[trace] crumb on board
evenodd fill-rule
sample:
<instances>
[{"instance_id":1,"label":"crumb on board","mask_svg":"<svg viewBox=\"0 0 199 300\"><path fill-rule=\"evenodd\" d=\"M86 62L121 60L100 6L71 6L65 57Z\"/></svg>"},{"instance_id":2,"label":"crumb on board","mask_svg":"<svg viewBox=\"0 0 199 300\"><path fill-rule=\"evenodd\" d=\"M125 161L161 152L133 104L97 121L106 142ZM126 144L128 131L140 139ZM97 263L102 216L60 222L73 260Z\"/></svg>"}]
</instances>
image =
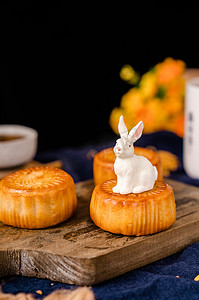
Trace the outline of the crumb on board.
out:
<instances>
[{"instance_id":1,"label":"crumb on board","mask_svg":"<svg viewBox=\"0 0 199 300\"><path fill-rule=\"evenodd\" d=\"M181 277L177 275L176 278L177 278Z\"/></svg>"},{"instance_id":2,"label":"crumb on board","mask_svg":"<svg viewBox=\"0 0 199 300\"><path fill-rule=\"evenodd\" d=\"M197 275L194 279L194 281L199 281L199 275Z\"/></svg>"},{"instance_id":3,"label":"crumb on board","mask_svg":"<svg viewBox=\"0 0 199 300\"><path fill-rule=\"evenodd\" d=\"M44 294L43 293L41 290L37 290L36 293L40 295Z\"/></svg>"}]
</instances>

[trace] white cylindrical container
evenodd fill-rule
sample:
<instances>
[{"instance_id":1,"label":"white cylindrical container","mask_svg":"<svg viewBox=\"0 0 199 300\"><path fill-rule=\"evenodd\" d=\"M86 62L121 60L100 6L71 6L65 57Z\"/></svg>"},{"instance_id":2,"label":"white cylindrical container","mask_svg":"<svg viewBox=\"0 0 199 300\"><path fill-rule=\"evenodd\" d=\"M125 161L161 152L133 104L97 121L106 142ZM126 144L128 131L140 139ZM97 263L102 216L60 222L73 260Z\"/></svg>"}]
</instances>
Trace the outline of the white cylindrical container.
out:
<instances>
[{"instance_id":1,"label":"white cylindrical container","mask_svg":"<svg viewBox=\"0 0 199 300\"><path fill-rule=\"evenodd\" d=\"M190 79L186 84L185 93L185 129L183 147L183 162L186 173L191 177L195 179L199 179L199 77Z\"/></svg>"}]
</instances>

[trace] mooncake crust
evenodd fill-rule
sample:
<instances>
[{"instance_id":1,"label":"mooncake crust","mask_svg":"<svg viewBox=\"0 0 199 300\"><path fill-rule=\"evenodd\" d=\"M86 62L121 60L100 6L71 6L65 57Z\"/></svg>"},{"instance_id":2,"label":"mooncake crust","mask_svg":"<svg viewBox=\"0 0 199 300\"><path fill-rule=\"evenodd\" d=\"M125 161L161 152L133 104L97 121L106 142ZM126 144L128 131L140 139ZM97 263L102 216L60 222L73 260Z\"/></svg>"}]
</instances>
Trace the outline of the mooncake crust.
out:
<instances>
[{"instance_id":1,"label":"mooncake crust","mask_svg":"<svg viewBox=\"0 0 199 300\"><path fill-rule=\"evenodd\" d=\"M3 191L15 194L27 195L38 194L44 194L50 189L51 191L64 189L72 183L73 179L69 174L62 170L57 168L51 167L34 167L32 168L24 169L13 173L7 176L1 181L0 185Z\"/></svg>"},{"instance_id":2,"label":"mooncake crust","mask_svg":"<svg viewBox=\"0 0 199 300\"><path fill-rule=\"evenodd\" d=\"M142 193L136 194L132 193L124 195L118 193L114 193L112 189L116 184L116 180L109 180L102 184L97 185L94 189L91 199L90 208L90 214L91 218L96 225L102 229L113 233L127 235L136 235L136 236L152 234L169 228L176 220L176 208L174 195L172 187L162 181L156 181L153 189Z\"/></svg>"},{"instance_id":3,"label":"mooncake crust","mask_svg":"<svg viewBox=\"0 0 199 300\"><path fill-rule=\"evenodd\" d=\"M27 228L31 229L36 228L43 228L55 225L66 220L75 213L77 206L77 201L74 182L71 176L63 170L51 167L35 167L18 171L11 174L2 179L0 183L0 220L5 224L23 228Z\"/></svg>"},{"instance_id":4,"label":"mooncake crust","mask_svg":"<svg viewBox=\"0 0 199 300\"><path fill-rule=\"evenodd\" d=\"M93 163L93 171L94 183L95 185L100 184L108 180L112 179L116 179L116 176L114 170L114 164L116 157L113 151L113 148L108 148L101 151L95 155ZM137 155L141 155L147 158L152 164L152 165L156 167L158 172L158 180L163 180L161 161L159 156L158 153L150 149L142 147L134 147L134 153Z\"/></svg>"}]
</instances>

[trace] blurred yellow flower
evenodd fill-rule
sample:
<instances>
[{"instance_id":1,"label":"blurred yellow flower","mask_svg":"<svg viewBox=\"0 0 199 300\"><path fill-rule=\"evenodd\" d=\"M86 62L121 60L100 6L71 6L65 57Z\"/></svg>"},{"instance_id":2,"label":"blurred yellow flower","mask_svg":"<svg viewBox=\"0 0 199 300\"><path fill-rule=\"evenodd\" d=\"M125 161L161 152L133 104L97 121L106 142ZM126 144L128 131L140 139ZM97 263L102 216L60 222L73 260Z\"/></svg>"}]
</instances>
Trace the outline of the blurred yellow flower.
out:
<instances>
[{"instance_id":1,"label":"blurred yellow flower","mask_svg":"<svg viewBox=\"0 0 199 300\"><path fill-rule=\"evenodd\" d=\"M155 112L153 109L154 108L150 105L147 105L141 109L138 113L136 118L136 122L134 123L138 123L141 119L143 121L144 125L144 132L146 133L150 133L148 132L154 131Z\"/></svg>"},{"instance_id":2,"label":"blurred yellow flower","mask_svg":"<svg viewBox=\"0 0 199 300\"><path fill-rule=\"evenodd\" d=\"M143 132L148 133L163 129L163 123L164 125L166 121L168 116L166 111L163 108L162 102L158 99L160 98L153 98L148 101L143 108L143 109L138 112L136 117L136 121L135 123L141 120L143 121L145 130L146 131Z\"/></svg>"},{"instance_id":3,"label":"blurred yellow flower","mask_svg":"<svg viewBox=\"0 0 199 300\"><path fill-rule=\"evenodd\" d=\"M133 66L128 65L124 65L121 70L120 73L120 77L125 81L126 81L131 84L136 84L138 81L139 80L139 76L132 67Z\"/></svg>"},{"instance_id":4,"label":"blurred yellow flower","mask_svg":"<svg viewBox=\"0 0 199 300\"><path fill-rule=\"evenodd\" d=\"M139 84L140 89L144 97L154 97L157 92L158 87L157 85L157 81L156 74L152 72L146 72L142 77Z\"/></svg>"},{"instance_id":5,"label":"blurred yellow flower","mask_svg":"<svg viewBox=\"0 0 199 300\"><path fill-rule=\"evenodd\" d=\"M185 86L185 82L183 78L179 77L171 81L166 90L166 97L170 97L174 98L175 97L179 97L183 98L184 96Z\"/></svg>"},{"instance_id":6,"label":"blurred yellow flower","mask_svg":"<svg viewBox=\"0 0 199 300\"><path fill-rule=\"evenodd\" d=\"M182 75L183 72L185 68L185 64L183 61L179 60L173 60L175 59L168 57L170 58L166 58L163 62L156 65L155 68L155 72L156 70L158 84L162 85L166 85L175 79Z\"/></svg>"},{"instance_id":7,"label":"blurred yellow flower","mask_svg":"<svg viewBox=\"0 0 199 300\"><path fill-rule=\"evenodd\" d=\"M184 131L184 115L180 114L182 115L180 115L174 119L174 127L173 131L178 135L182 137L183 137Z\"/></svg>"},{"instance_id":8,"label":"blurred yellow flower","mask_svg":"<svg viewBox=\"0 0 199 300\"><path fill-rule=\"evenodd\" d=\"M123 116L125 112L122 108L118 107L115 107L112 111L110 115L110 117L109 122L112 129L117 135L118 133L118 127L119 119L122 114Z\"/></svg>"},{"instance_id":9,"label":"blurred yellow flower","mask_svg":"<svg viewBox=\"0 0 199 300\"><path fill-rule=\"evenodd\" d=\"M135 80L137 74L131 66L126 65L121 69L120 76L121 78L135 86L131 88L122 96L120 106L113 109L110 116L110 125L114 132L118 133L118 123L120 115L123 114L126 125L129 130L141 120L144 122L144 132L148 133L160 130L170 130L182 137L184 128L184 95L185 83L182 74L185 69L185 63L180 60L175 60L172 58L166 58L163 62L159 63L150 70L141 76L139 83L138 84L137 78L133 83L133 77Z\"/></svg>"},{"instance_id":10,"label":"blurred yellow flower","mask_svg":"<svg viewBox=\"0 0 199 300\"><path fill-rule=\"evenodd\" d=\"M125 109L126 111L130 112L134 115L136 115L139 110L143 108L144 104L144 101L142 92L137 88L131 88L127 93L122 96L121 101L121 107Z\"/></svg>"},{"instance_id":11,"label":"blurred yellow flower","mask_svg":"<svg viewBox=\"0 0 199 300\"><path fill-rule=\"evenodd\" d=\"M172 116L176 116L174 115L182 114L180 113L184 110L184 106L183 99L181 97L171 98L167 97L169 98L165 98L163 105L163 108Z\"/></svg>"}]
</instances>

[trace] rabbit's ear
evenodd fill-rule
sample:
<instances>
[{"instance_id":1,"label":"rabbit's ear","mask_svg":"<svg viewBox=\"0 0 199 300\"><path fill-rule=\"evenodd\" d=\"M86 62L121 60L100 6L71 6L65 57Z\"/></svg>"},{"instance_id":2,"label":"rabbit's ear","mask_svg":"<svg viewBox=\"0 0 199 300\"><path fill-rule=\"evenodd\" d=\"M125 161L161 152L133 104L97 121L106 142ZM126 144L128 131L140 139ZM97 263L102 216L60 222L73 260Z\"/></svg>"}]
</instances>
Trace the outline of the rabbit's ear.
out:
<instances>
[{"instance_id":1,"label":"rabbit's ear","mask_svg":"<svg viewBox=\"0 0 199 300\"><path fill-rule=\"evenodd\" d=\"M127 137L128 135L128 131L123 119L123 115L121 115L119 120L118 129L119 132L121 137Z\"/></svg>"},{"instance_id":2,"label":"rabbit's ear","mask_svg":"<svg viewBox=\"0 0 199 300\"><path fill-rule=\"evenodd\" d=\"M143 129L144 129L144 125L142 121L140 121L134 128L133 127L129 133L130 138L134 139L133 140L133 143L139 139L141 137Z\"/></svg>"}]
</instances>

